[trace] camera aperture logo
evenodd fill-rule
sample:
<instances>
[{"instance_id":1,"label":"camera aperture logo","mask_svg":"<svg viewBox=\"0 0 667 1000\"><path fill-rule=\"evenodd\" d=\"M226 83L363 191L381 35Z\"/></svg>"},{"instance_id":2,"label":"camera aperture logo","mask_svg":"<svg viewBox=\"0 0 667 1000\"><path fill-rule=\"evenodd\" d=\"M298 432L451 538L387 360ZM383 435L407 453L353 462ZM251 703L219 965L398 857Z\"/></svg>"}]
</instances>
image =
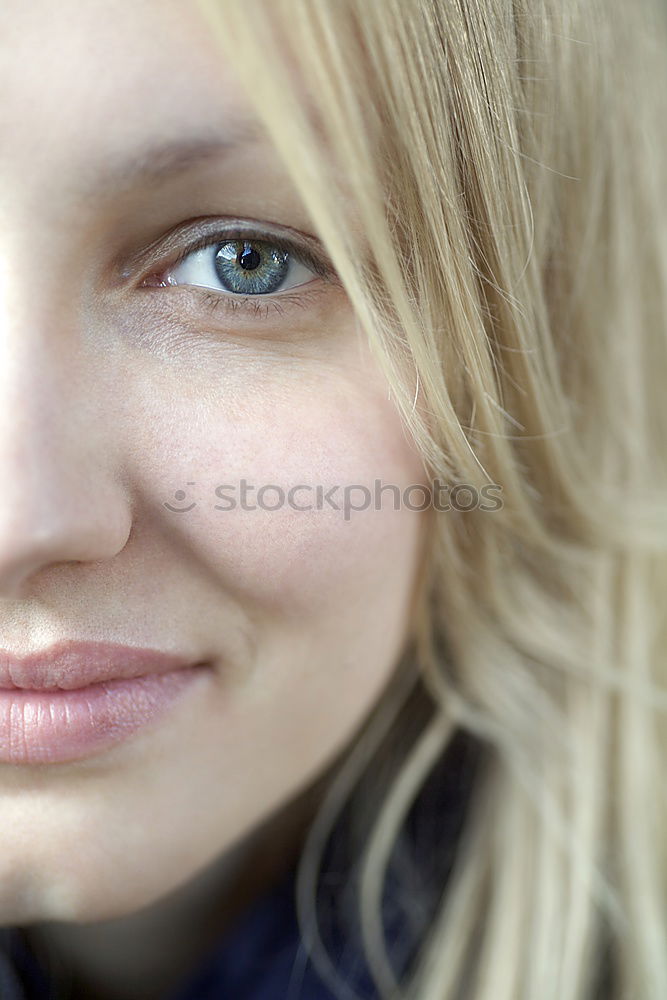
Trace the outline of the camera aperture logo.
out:
<instances>
[{"instance_id":1,"label":"camera aperture logo","mask_svg":"<svg viewBox=\"0 0 667 1000\"><path fill-rule=\"evenodd\" d=\"M402 487L375 478L372 488L365 484L354 483L329 485L300 483L287 486L270 483L258 485L242 479L236 484L225 483L214 486L208 507L222 512L263 510L270 512L287 509L299 512L328 511L340 512L346 521L350 521L354 514L370 510L380 511L389 507L395 511L403 509L418 512L432 508L440 512L452 511L462 513L473 511L492 512L503 508L502 485L487 482L481 487L463 483L448 484L436 478L429 485L411 484ZM171 501L164 501L163 506L174 514L188 513L201 504L194 497L196 491L179 488L173 492ZM197 487L197 481L187 481L186 487Z\"/></svg>"}]
</instances>

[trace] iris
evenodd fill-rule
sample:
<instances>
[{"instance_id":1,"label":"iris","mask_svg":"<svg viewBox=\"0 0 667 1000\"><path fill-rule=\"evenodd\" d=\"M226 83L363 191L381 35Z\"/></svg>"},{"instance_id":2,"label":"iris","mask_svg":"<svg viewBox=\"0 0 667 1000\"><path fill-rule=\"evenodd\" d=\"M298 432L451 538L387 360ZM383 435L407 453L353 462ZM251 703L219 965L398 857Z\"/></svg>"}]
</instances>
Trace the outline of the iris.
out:
<instances>
[{"instance_id":1,"label":"iris","mask_svg":"<svg viewBox=\"0 0 667 1000\"><path fill-rule=\"evenodd\" d=\"M269 294L275 291L283 284L289 269L289 253L271 247L271 244L261 241L235 240L216 245L214 262L216 273L222 285L230 292L246 294Z\"/></svg>"}]
</instances>

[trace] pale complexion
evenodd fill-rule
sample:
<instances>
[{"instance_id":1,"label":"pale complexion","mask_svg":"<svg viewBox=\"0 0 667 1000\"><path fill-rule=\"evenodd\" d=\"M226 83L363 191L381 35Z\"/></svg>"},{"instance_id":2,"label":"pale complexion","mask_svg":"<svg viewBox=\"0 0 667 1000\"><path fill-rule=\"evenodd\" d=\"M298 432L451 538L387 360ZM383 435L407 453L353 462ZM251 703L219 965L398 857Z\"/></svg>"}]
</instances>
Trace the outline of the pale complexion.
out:
<instances>
[{"instance_id":1,"label":"pale complexion","mask_svg":"<svg viewBox=\"0 0 667 1000\"><path fill-rule=\"evenodd\" d=\"M296 804L350 740L385 687L408 635L410 604L419 563L423 516L389 507L344 516L332 510L216 510L214 488L221 483L285 484L417 483L423 480L422 464L404 432L379 372L360 340L349 301L340 285L309 272L265 318L211 303L226 290L160 287L158 281L193 238L183 223L244 220L286 236L315 233L295 188L263 134L223 150L214 146L258 123L191 4L168 0L60 2L5 0L0 11L0 480L0 645L22 654L64 638L116 641L174 651L211 664L207 679L160 724L93 758L59 765L0 765L0 924L52 925L65 961L84 965L100 996L131 996L133 987L104 963L105 941L119 942L142 908L147 969L152 913L163 957L184 934L183 902L206 866L220 864L202 892L221 894L256 832L279 814L286 847L270 871L291 859L303 826ZM202 143L212 147L174 159L173 143ZM171 512L178 489L198 505L186 513ZM179 227L178 251L159 249ZM180 969L198 953L196 945L178 960ZM154 981L172 975L165 960Z\"/></svg>"}]
</instances>

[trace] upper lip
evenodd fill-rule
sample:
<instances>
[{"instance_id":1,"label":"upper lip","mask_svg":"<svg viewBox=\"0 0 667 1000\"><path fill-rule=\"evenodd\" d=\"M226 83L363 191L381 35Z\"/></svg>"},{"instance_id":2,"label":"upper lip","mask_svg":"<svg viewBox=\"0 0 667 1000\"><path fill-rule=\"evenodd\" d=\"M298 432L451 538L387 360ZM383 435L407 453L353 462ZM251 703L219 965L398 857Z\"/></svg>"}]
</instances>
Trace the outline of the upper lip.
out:
<instances>
[{"instance_id":1,"label":"upper lip","mask_svg":"<svg viewBox=\"0 0 667 1000\"><path fill-rule=\"evenodd\" d=\"M63 640L39 652L18 656L0 648L0 689L71 690L106 681L133 678L149 674L161 673L196 665L192 659L150 648L133 647L115 643Z\"/></svg>"}]
</instances>

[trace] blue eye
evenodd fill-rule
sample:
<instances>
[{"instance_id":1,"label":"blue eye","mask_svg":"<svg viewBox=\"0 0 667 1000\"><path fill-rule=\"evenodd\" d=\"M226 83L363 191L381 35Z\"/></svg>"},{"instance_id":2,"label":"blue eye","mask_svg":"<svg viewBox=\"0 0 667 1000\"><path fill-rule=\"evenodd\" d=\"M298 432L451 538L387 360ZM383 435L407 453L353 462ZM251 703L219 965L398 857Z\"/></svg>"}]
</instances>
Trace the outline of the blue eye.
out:
<instances>
[{"instance_id":1,"label":"blue eye","mask_svg":"<svg viewBox=\"0 0 667 1000\"><path fill-rule=\"evenodd\" d=\"M214 290L223 295L269 295L288 290L307 283L315 276L315 270L309 267L293 252L266 240L244 238L212 243L186 252L175 265L169 269L166 281L168 285L186 285L203 287Z\"/></svg>"},{"instance_id":2,"label":"blue eye","mask_svg":"<svg viewBox=\"0 0 667 1000\"><path fill-rule=\"evenodd\" d=\"M195 219L183 224L166 237L156 241L124 273L128 277L136 267L145 274L138 287L152 290L153 294L184 291L184 309L191 310L201 304L207 311L222 314L242 324L248 319L253 323L273 319L279 326L290 309L298 310L299 317L307 316L308 306L335 290L342 289L340 279L321 242L314 237L291 229L292 236L238 220L231 224L215 219Z\"/></svg>"}]
</instances>

